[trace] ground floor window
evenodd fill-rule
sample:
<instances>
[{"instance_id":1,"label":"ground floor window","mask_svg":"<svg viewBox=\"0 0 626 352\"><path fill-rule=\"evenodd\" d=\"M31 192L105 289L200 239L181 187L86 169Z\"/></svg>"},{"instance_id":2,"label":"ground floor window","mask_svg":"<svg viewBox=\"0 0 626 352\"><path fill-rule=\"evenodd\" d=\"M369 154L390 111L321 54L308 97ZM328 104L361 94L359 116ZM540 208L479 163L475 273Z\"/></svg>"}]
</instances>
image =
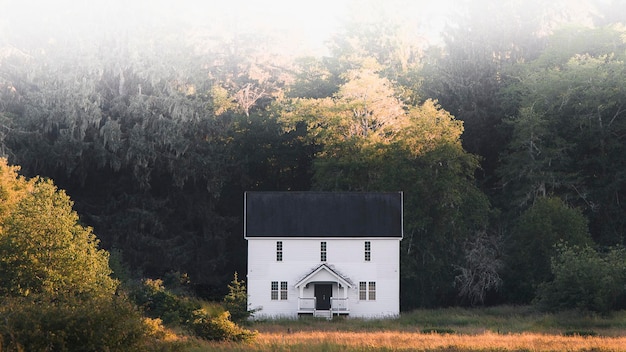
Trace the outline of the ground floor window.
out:
<instances>
[{"instance_id":1,"label":"ground floor window","mask_svg":"<svg viewBox=\"0 0 626 352\"><path fill-rule=\"evenodd\" d=\"M279 282L277 281L272 281L271 284L271 300L278 300L278 288Z\"/></svg>"},{"instance_id":2,"label":"ground floor window","mask_svg":"<svg viewBox=\"0 0 626 352\"><path fill-rule=\"evenodd\" d=\"M369 300L376 300L376 283L374 282L369 282L369 289L368 296Z\"/></svg>"},{"instance_id":3,"label":"ground floor window","mask_svg":"<svg viewBox=\"0 0 626 352\"><path fill-rule=\"evenodd\" d=\"M272 281L271 284L271 300L283 300L287 300L288 298L288 285L286 281Z\"/></svg>"},{"instance_id":4,"label":"ground floor window","mask_svg":"<svg viewBox=\"0 0 626 352\"><path fill-rule=\"evenodd\" d=\"M376 282L369 282L361 281L363 282L359 282L359 300L376 300Z\"/></svg>"},{"instance_id":5,"label":"ground floor window","mask_svg":"<svg viewBox=\"0 0 626 352\"><path fill-rule=\"evenodd\" d=\"M287 295L288 291L287 290L287 282L283 282L285 281L281 282L281 289L280 296L281 300L287 300L288 296Z\"/></svg>"}]
</instances>

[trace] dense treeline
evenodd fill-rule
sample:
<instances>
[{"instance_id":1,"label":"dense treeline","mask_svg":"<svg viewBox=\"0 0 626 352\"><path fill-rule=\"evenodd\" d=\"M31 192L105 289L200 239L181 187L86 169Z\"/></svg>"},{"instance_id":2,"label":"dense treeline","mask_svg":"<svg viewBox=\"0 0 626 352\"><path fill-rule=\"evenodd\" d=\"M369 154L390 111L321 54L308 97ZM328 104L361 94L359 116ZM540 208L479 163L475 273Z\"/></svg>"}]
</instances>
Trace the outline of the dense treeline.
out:
<instances>
[{"instance_id":1,"label":"dense treeline","mask_svg":"<svg viewBox=\"0 0 626 352\"><path fill-rule=\"evenodd\" d=\"M6 19L0 29L0 151L27 176L47 176L70 194L83 223L94 228L104 248L118 253L137 276L157 278L172 273L188 273L196 293L207 298L222 297L234 271L246 272L246 248L241 229L243 191L250 190L405 191L405 237L401 245L402 309L456 304L554 302L559 282L567 282L564 264L576 250L594 259L602 278L626 279L601 266L623 254L616 246L626 244L626 223L623 206L626 189L626 32L618 3L589 4L585 23L566 1L548 4L494 1L483 7L466 7L444 33L442 46L427 46L422 36L406 30L406 25L383 17L349 21L331 38L327 56L286 56L273 37L234 35L215 26L166 21L114 27L94 34L80 27L37 24L45 29L35 32L28 24ZM610 291L609 303L587 308L605 311L618 308L624 289L597 289L598 297ZM592 270L577 261L580 271Z\"/></svg>"}]
</instances>

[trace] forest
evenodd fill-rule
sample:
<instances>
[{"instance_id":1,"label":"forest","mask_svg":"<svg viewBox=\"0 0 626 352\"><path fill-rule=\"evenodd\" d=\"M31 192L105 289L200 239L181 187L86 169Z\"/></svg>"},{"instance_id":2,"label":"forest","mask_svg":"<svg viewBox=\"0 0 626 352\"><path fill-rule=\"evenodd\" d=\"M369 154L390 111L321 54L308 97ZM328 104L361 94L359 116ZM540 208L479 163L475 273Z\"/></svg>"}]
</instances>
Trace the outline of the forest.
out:
<instances>
[{"instance_id":1,"label":"forest","mask_svg":"<svg viewBox=\"0 0 626 352\"><path fill-rule=\"evenodd\" d=\"M394 20L383 4L355 1L337 31L328 36L323 53L296 50L286 33L234 32L225 18L198 22L137 6L132 13L104 6L84 17L61 21L51 12L42 17L0 16L0 156L20 167L20 175L50 179L70 197L82 225L92 228L100 243L131 277L179 280L204 300L223 298L236 271L244 278L247 251L241 228L244 191L404 191L404 238L401 243L401 310L432 307L535 303L550 309L575 308L603 312L626 308L626 69L626 7L622 1L516 1L456 2L438 40L429 40L416 23ZM134 15L145 10L151 20L139 22ZM63 12L70 18L79 13L77 8Z\"/></svg>"}]
</instances>

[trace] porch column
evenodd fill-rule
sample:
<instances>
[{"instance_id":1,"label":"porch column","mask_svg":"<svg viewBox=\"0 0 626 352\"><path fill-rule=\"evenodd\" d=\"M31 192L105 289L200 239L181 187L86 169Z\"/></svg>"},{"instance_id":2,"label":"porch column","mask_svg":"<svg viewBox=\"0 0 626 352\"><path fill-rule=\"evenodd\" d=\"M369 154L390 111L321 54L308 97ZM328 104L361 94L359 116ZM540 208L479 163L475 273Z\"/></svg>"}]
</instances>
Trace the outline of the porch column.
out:
<instances>
[{"instance_id":1,"label":"porch column","mask_svg":"<svg viewBox=\"0 0 626 352\"><path fill-rule=\"evenodd\" d=\"M300 285L299 289L298 306L298 310L301 310L301 302L302 302L301 298L303 298L304 284Z\"/></svg>"}]
</instances>

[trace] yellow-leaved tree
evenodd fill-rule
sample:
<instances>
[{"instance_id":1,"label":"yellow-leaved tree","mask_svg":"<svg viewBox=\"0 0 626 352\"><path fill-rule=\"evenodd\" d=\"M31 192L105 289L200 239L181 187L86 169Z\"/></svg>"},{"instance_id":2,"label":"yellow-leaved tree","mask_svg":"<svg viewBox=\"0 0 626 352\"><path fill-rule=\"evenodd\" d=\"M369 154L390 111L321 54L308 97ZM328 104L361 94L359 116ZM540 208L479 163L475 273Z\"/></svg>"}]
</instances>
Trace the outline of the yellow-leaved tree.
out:
<instances>
[{"instance_id":1,"label":"yellow-leaved tree","mask_svg":"<svg viewBox=\"0 0 626 352\"><path fill-rule=\"evenodd\" d=\"M486 227L490 208L487 198L474 183L474 174L479 166L478 158L464 150L461 143L463 124L432 99L413 104L405 103L400 92L402 87L380 74L380 65L370 58L362 58L361 63L341 76L344 81L332 97L314 98L295 98L281 113L280 117L287 129L306 128L306 137L317 150L313 164L313 189L325 191L404 191L404 224L405 238L402 244L401 269L402 301L406 308L441 304L445 300L452 301L460 292L454 287L456 267L467 267L464 250L466 243L475 243Z\"/></svg>"},{"instance_id":2,"label":"yellow-leaved tree","mask_svg":"<svg viewBox=\"0 0 626 352\"><path fill-rule=\"evenodd\" d=\"M7 159L0 159L0 295L3 301L0 311L0 350L136 350L144 336L140 316L123 296L116 293L119 283L111 275L108 252L99 248L98 241L91 228L80 225L77 213L72 209L73 203L63 190L59 190L51 181L37 177L28 179L18 175L19 167L7 165Z\"/></svg>"}]
</instances>

